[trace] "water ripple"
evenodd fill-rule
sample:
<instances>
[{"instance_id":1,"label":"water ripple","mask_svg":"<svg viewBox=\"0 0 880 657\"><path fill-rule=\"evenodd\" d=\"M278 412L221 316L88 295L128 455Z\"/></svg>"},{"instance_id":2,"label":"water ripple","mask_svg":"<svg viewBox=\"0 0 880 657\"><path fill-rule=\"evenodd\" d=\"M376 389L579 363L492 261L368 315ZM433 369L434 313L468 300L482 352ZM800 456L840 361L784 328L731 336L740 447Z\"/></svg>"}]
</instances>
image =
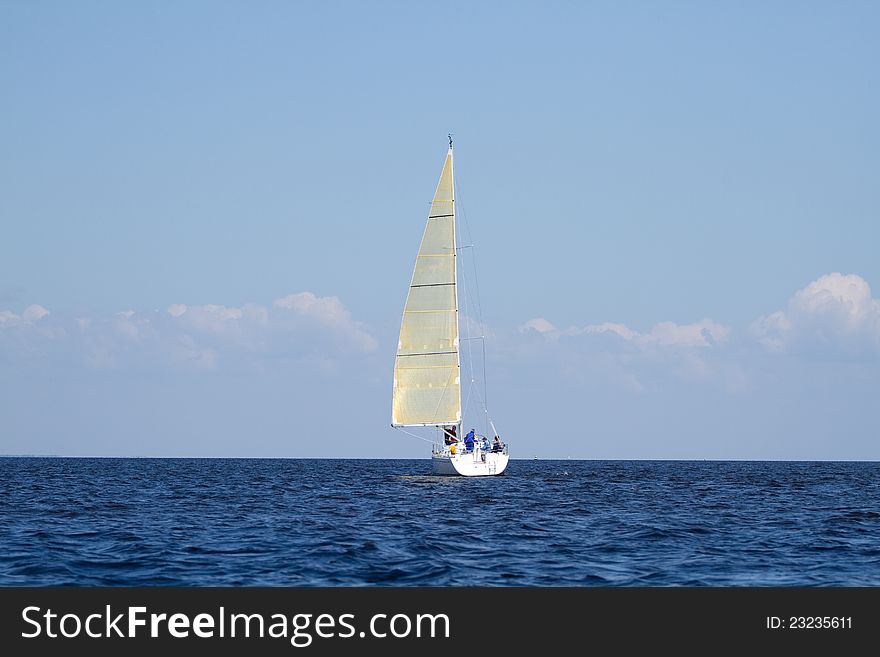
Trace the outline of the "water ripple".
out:
<instances>
[{"instance_id":1,"label":"water ripple","mask_svg":"<svg viewBox=\"0 0 880 657\"><path fill-rule=\"evenodd\" d=\"M880 584L880 466L876 463L734 462L512 461L506 476L473 479L432 476L427 461L327 460L109 459L1 458L0 469L0 585L173 586L362 586L875 586Z\"/></svg>"}]
</instances>

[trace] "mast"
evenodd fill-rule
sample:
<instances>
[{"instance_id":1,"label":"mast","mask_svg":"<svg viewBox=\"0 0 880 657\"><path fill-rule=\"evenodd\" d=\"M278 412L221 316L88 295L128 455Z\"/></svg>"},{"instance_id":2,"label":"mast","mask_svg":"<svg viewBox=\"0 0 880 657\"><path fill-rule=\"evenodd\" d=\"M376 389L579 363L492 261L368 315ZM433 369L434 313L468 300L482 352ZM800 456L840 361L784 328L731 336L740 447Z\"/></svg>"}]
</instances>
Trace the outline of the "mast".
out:
<instances>
[{"instance_id":1,"label":"mast","mask_svg":"<svg viewBox=\"0 0 880 657\"><path fill-rule=\"evenodd\" d=\"M458 244L457 225L455 213L455 190L453 144L452 134L448 133L448 151L447 156L450 167L450 178L452 225L453 269L455 316L456 337L455 341L456 347L456 363L457 379L459 383L458 391L459 401L459 411L456 426L456 436L462 441L462 426L460 380L461 369L460 356L461 348L460 335L458 281Z\"/></svg>"}]
</instances>

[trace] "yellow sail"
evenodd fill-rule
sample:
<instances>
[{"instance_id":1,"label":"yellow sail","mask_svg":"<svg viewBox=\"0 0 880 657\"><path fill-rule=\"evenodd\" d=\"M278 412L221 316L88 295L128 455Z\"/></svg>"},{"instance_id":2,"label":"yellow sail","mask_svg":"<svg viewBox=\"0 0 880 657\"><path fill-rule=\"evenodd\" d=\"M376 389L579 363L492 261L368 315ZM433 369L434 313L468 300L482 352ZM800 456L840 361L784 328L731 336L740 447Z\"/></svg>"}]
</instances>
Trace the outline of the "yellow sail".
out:
<instances>
[{"instance_id":1,"label":"yellow sail","mask_svg":"<svg viewBox=\"0 0 880 657\"><path fill-rule=\"evenodd\" d=\"M461 419L461 401L456 268L453 166L453 154L450 146L434 197L416 261L402 319L393 380L392 407L392 425L399 426L457 424Z\"/></svg>"}]
</instances>

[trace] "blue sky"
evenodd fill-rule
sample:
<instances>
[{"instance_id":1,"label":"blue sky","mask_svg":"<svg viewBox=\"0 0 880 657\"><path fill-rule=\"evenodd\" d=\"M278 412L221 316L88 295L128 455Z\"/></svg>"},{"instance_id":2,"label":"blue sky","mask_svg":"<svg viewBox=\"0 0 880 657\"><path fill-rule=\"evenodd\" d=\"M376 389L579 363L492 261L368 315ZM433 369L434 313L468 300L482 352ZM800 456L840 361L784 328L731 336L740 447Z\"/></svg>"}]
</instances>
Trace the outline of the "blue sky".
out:
<instances>
[{"instance_id":1,"label":"blue sky","mask_svg":"<svg viewBox=\"0 0 880 657\"><path fill-rule=\"evenodd\" d=\"M499 429L522 457L880 459L880 422L874 403L880 392L880 91L880 10L875 3L520 2L506 3L186 2L180 3L6 2L0 10L0 453L185 456L425 456L425 445L389 429L391 370L402 304L428 206L445 155L447 131L455 134L460 207L476 245L489 364L490 405Z\"/></svg>"}]
</instances>

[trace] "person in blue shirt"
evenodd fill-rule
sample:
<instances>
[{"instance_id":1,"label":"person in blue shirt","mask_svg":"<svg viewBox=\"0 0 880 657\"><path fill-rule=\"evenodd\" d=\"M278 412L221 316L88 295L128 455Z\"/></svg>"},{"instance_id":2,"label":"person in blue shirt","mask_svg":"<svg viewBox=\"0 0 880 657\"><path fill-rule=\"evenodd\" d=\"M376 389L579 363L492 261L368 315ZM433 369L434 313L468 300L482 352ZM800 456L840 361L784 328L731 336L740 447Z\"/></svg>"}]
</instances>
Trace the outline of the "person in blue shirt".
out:
<instances>
[{"instance_id":1,"label":"person in blue shirt","mask_svg":"<svg viewBox=\"0 0 880 657\"><path fill-rule=\"evenodd\" d=\"M464 439L465 444L467 451L473 451L474 447L475 437L475 430L472 428L466 435Z\"/></svg>"},{"instance_id":2,"label":"person in blue shirt","mask_svg":"<svg viewBox=\"0 0 880 657\"><path fill-rule=\"evenodd\" d=\"M490 450L490 443L487 437L483 437L483 439L481 445L481 449L485 452L491 451Z\"/></svg>"}]
</instances>

